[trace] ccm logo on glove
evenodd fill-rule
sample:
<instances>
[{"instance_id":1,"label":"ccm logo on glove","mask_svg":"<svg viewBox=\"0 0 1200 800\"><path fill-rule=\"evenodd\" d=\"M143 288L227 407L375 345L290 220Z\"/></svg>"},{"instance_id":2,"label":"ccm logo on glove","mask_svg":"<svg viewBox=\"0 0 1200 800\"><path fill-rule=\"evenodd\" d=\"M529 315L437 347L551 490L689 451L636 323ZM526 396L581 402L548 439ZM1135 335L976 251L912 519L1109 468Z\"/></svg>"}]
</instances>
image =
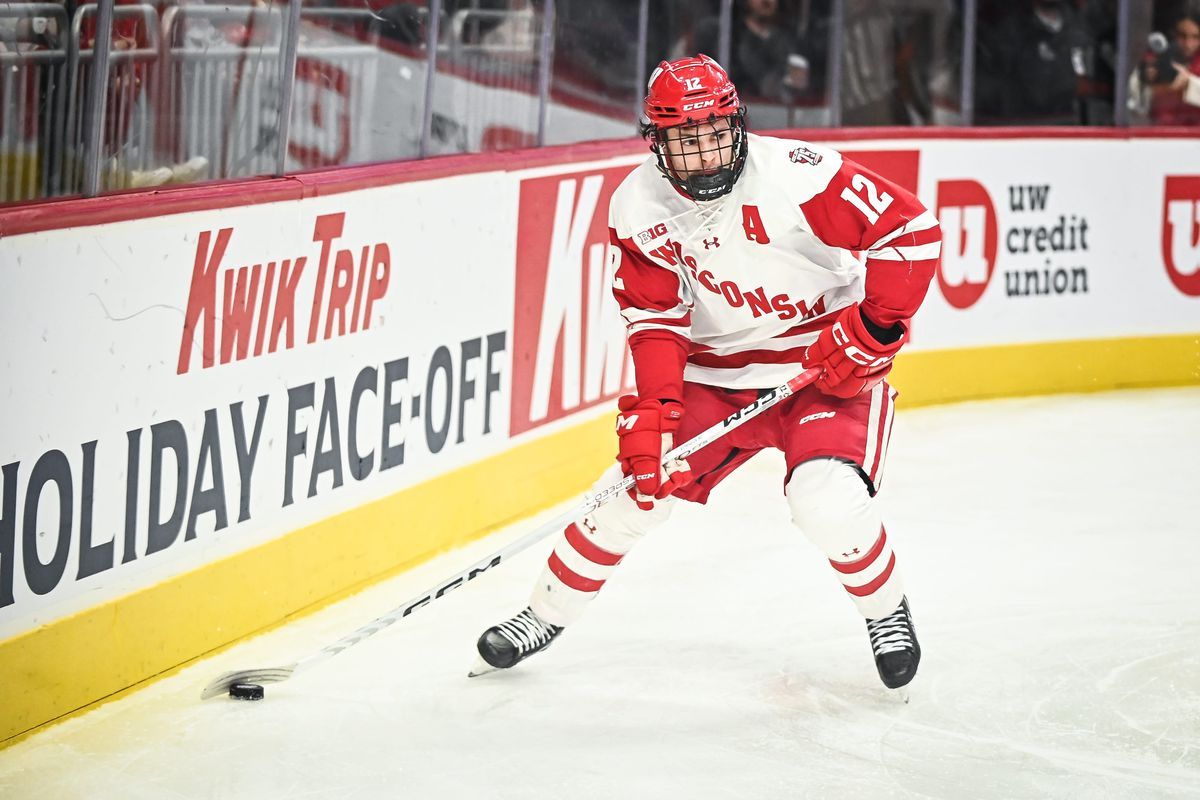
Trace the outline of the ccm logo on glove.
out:
<instances>
[{"instance_id":1,"label":"ccm logo on glove","mask_svg":"<svg viewBox=\"0 0 1200 800\"><path fill-rule=\"evenodd\" d=\"M907 331L901 324L885 329L868 320L862 313L857 303L839 311L833 324L820 333L817 340L806 350L804 362L808 367L821 366L824 372L815 385L824 393L843 398L850 398L870 389L882 380L890 371L894 357L907 338Z\"/></svg>"}]
</instances>

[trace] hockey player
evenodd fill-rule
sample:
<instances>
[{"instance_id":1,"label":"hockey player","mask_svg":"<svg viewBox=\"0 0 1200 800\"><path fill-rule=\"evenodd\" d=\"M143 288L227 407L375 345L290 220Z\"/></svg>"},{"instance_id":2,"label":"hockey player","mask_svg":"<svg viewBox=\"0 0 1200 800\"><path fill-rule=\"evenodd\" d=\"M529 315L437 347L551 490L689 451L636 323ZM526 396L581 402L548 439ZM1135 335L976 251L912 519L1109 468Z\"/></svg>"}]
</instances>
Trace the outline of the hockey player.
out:
<instances>
[{"instance_id":1,"label":"hockey player","mask_svg":"<svg viewBox=\"0 0 1200 800\"><path fill-rule=\"evenodd\" d=\"M617 421L618 461L596 484L604 487L632 473L637 487L566 528L534 588L529 608L484 632L477 644L483 662L473 673L510 667L546 647L576 620L638 539L666 520L677 499L703 503L719 483L762 448L778 448L786 457L785 494L794 522L827 557L833 573L865 620L880 678L890 689L906 686L915 676L921 654L893 548L873 499L882 477L896 393L884 380L930 282L941 250L938 222L912 194L826 147L748 134L736 89L716 61L702 55L659 64L649 80L643 131L654 155L634 170L615 191L610 206L610 240L619 260L612 287L627 325L638 395L621 397ZM664 453L754 400L759 390L775 387L813 365L824 368L818 382L682 461L662 464Z\"/></svg>"}]
</instances>

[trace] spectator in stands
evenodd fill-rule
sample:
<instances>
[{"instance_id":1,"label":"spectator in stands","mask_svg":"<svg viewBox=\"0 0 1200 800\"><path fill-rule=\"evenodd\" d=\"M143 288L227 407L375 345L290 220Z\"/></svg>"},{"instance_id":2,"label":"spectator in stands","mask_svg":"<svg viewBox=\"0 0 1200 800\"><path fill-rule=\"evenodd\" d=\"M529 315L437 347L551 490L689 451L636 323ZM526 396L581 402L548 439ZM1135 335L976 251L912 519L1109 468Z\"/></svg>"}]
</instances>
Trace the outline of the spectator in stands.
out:
<instances>
[{"instance_id":1,"label":"spectator in stands","mask_svg":"<svg viewBox=\"0 0 1200 800\"><path fill-rule=\"evenodd\" d=\"M916 66L911 39L906 35L916 27L908 23L908 15L891 4L860 2L847 11L844 26L841 89L839 99L843 124L857 126L911 124L908 111L920 102L917 93L910 90L924 82L910 79Z\"/></svg>"},{"instance_id":2,"label":"spectator in stands","mask_svg":"<svg viewBox=\"0 0 1200 800\"><path fill-rule=\"evenodd\" d=\"M509 0L509 4L499 22L481 36L480 43L499 53L508 53L531 58L537 51L542 9L529 0Z\"/></svg>"},{"instance_id":3,"label":"spectator in stands","mask_svg":"<svg viewBox=\"0 0 1200 800\"><path fill-rule=\"evenodd\" d=\"M398 2L387 3L376 12L376 17L379 22L379 31L382 36L409 46L422 47L426 42L426 29L427 7L424 2L418 4L412 0L402 0Z\"/></svg>"},{"instance_id":4,"label":"spectator in stands","mask_svg":"<svg viewBox=\"0 0 1200 800\"><path fill-rule=\"evenodd\" d=\"M1148 53L1140 68L1134 72L1130 82L1130 106L1135 111L1148 116L1150 123L1156 125L1172 125L1200 126L1200 11L1187 10L1183 13L1171 28L1171 46L1163 56L1173 72L1168 72L1166 66L1161 66L1153 53Z\"/></svg>"},{"instance_id":5,"label":"spectator in stands","mask_svg":"<svg viewBox=\"0 0 1200 800\"><path fill-rule=\"evenodd\" d=\"M978 38L976 106L980 123L993 122L1035 124L1080 124L1080 84L1091 76L1094 59L1093 37L1072 6L1064 0L1033 0L1029 5L1012 13L995 27L982 29Z\"/></svg>"},{"instance_id":6,"label":"spectator in stands","mask_svg":"<svg viewBox=\"0 0 1200 800\"><path fill-rule=\"evenodd\" d=\"M809 61L803 54L795 36L780 20L779 0L740 0L735 9L732 25L728 75L745 96L784 101L792 101L797 94L805 93L811 86ZM719 52L720 21L718 17L711 17L701 21L695 28L694 46L686 49L716 56Z\"/></svg>"},{"instance_id":7,"label":"spectator in stands","mask_svg":"<svg viewBox=\"0 0 1200 800\"><path fill-rule=\"evenodd\" d=\"M64 15L36 16L14 4L8 7L6 16L0 17L0 54L21 54L4 65L4 79L0 86L0 177L0 202L30 199L48 194L50 185L58 182L61 171L54 157L62 151L53 131L62 124L60 107L54 99L62 96L63 88L55 74L66 59L65 35L67 27Z\"/></svg>"},{"instance_id":8,"label":"spectator in stands","mask_svg":"<svg viewBox=\"0 0 1200 800\"><path fill-rule=\"evenodd\" d=\"M0 17L0 53L22 53L44 49L58 38L58 22L54 17L40 16Z\"/></svg>"},{"instance_id":9,"label":"spectator in stands","mask_svg":"<svg viewBox=\"0 0 1200 800\"><path fill-rule=\"evenodd\" d=\"M1093 55L1087 77L1080 85L1082 123L1086 125L1101 125L1110 126L1115 124L1114 109L1118 44L1118 0L1076 0L1079 17L1091 36Z\"/></svg>"}]
</instances>

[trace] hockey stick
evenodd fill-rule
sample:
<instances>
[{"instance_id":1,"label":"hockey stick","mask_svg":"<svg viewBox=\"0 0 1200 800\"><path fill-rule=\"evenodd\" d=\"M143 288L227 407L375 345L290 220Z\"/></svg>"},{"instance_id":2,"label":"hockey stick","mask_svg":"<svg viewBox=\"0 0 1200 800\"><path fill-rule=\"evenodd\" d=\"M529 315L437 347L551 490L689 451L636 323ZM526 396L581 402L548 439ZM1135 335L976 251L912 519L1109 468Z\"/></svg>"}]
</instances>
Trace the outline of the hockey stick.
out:
<instances>
[{"instance_id":1,"label":"hockey stick","mask_svg":"<svg viewBox=\"0 0 1200 800\"><path fill-rule=\"evenodd\" d=\"M226 672L207 685L202 692L201 700L227 693L233 684L244 683L259 684L281 682L345 650L494 567L611 500L632 487L635 481L630 475L620 481L586 497L582 503L434 587L322 649L286 666ZM786 383L759 396L754 402L732 414L666 454L664 461L685 458L787 398L814 381L821 373L821 368L812 368L798 375Z\"/></svg>"}]
</instances>

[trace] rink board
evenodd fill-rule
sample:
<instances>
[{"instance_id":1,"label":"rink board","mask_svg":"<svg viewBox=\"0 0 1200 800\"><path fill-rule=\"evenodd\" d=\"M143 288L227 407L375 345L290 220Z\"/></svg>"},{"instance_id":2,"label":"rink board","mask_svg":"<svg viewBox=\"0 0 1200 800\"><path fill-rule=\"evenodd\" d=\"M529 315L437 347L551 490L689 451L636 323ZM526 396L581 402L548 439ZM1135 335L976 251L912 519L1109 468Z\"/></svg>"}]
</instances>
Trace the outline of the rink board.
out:
<instances>
[{"instance_id":1,"label":"rink board","mask_svg":"<svg viewBox=\"0 0 1200 800\"><path fill-rule=\"evenodd\" d=\"M608 420L614 398L632 384L619 319L608 289L605 209L612 190L645 153L641 144L628 142L362 168L290 179L55 203L0 213L0 299L9 390L0 399L0 685L11 687L0 722L0 742L105 698L578 492L609 462L613 449ZM1193 138L1099 135L1081 140L1041 132L900 139L872 131L870 140L841 133L835 146L914 190L941 218L946 244L942 264L893 377L907 406L1006 395L1200 382L1200 173Z\"/></svg>"}]
</instances>

